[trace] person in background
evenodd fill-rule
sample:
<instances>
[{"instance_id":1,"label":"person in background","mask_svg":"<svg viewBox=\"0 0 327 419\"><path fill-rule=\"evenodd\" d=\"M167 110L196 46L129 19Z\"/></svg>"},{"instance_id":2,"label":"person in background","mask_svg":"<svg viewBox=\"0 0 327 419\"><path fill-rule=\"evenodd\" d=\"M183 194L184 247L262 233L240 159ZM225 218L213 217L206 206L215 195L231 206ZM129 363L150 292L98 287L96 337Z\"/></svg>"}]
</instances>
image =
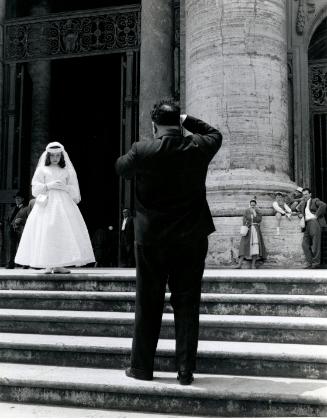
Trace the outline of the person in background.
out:
<instances>
[{"instance_id":1,"label":"person in background","mask_svg":"<svg viewBox=\"0 0 327 419\"><path fill-rule=\"evenodd\" d=\"M135 267L134 244L135 237L134 234L134 220L132 216L129 208L124 208L122 212L123 218L120 233L120 262L119 267Z\"/></svg>"},{"instance_id":2,"label":"person in background","mask_svg":"<svg viewBox=\"0 0 327 419\"><path fill-rule=\"evenodd\" d=\"M275 196L275 200L272 205L274 210L275 210L275 215L277 222L277 235L281 234L280 233L280 226L282 218L284 215L290 222L292 215L292 211L290 207L285 203L283 196L280 192L277 192Z\"/></svg>"},{"instance_id":3,"label":"person in background","mask_svg":"<svg viewBox=\"0 0 327 419\"><path fill-rule=\"evenodd\" d=\"M242 236L240 243L239 252L239 262L235 269L241 269L244 258L245 259L251 260L251 268L256 270L256 261L260 259L266 259L266 251L260 227L260 224L262 220L262 216L260 212L257 208L257 203L255 199L250 200L250 207L246 209L243 217L243 225L248 227L248 232L246 236Z\"/></svg>"},{"instance_id":4,"label":"person in background","mask_svg":"<svg viewBox=\"0 0 327 419\"><path fill-rule=\"evenodd\" d=\"M107 232L108 236L108 240L109 260L109 266L112 267L119 266L117 265L118 243L118 239L117 232L113 225L109 225L108 228Z\"/></svg>"},{"instance_id":5,"label":"person in background","mask_svg":"<svg viewBox=\"0 0 327 419\"><path fill-rule=\"evenodd\" d=\"M327 205L318 198L312 198L310 188L303 188L303 200L300 205L299 210L301 218L304 218L305 222L304 233L302 242L302 246L307 263L305 267L307 269L315 269L320 267L321 259L321 228L326 226L325 214Z\"/></svg>"},{"instance_id":6,"label":"person in background","mask_svg":"<svg viewBox=\"0 0 327 419\"><path fill-rule=\"evenodd\" d=\"M302 196L303 189L302 187L298 187L293 191L292 191L285 196L285 199L284 197L285 202L291 210L292 212L296 212L300 211L298 209L299 205L302 201L303 195Z\"/></svg>"},{"instance_id":7,"label":"person in background","mask_svg":"<svg viewBox=\"0 0 327 419\"><path fill-rule=\"evenodd\" d=\"M108 235L106 226L103 224L96 229L92 237L92 244L96 262L94 267L105 267L109 266L109 250Z\"/></svg>"},{"instance_id":8,"label":"person in background","mask_svg":"<svg viewBox=\"0 0 327 419\"><path fill-rule=\"evenodd\" d=\"M24 202L25 198L21 192L17 192L15 196L15 206L8 221L9 223L9 240L10 238L9 247L9 259L5 269L15 269L15 258L18 246L23 232L27 217L26 207Z\"/></svg>"},{"instance_id":9,"label":"person in background","mask_svg":"<svg viewBox=\"0 0 327 419\"><path fill-rule=\"evenodd\" d=\"M26 209L27 213L27 215L28 217L31 212L34 206L36 200L37 199L33 198L31 200L30 198L29 204L28 204Z\"/></svg>"}]
</instances>

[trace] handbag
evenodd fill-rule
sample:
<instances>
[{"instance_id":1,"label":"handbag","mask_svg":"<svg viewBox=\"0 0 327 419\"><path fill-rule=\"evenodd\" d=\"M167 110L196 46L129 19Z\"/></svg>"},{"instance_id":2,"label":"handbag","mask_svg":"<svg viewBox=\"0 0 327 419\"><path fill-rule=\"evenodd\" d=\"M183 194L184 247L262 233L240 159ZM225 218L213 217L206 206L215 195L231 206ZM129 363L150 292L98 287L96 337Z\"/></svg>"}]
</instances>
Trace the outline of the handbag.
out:
<instances>
[{"instance_id":1,"label":"handbag","mask_svg":"<svg viewBox=\"0 0 327 419\"><path fill-rule=\"evenodd\" d=\"M244 225L242 225L240 231L240 235L244 237L248 234L248 230L249 230L248 226Z\"/></svg>"},{"instance_id":2,"label":"handbag","mask_svg":"<svg viewBox=\"0 0 327 419\"><path fill-rule=\"evenodd\" d=\"M39 205L39 206L44 207L47 205L48 201L48 195L44 194L39 194L37 197L35 202Z\"/></svg>"}]
</instances>

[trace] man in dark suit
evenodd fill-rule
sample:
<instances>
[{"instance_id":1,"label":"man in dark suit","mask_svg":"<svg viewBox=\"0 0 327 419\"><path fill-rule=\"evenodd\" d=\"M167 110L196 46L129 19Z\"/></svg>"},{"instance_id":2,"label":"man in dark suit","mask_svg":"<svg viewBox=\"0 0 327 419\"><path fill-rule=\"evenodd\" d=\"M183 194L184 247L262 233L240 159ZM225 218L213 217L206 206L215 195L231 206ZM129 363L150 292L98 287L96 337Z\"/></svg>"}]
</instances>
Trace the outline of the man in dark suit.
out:
<instances>
[{"instance_id":1,"label":"man in dark suit","mask_svg":"<svg viewBox=\"0 0 327 419\"><path fill-rule=\"evenodd\" d=\"M26 221L28 215L27 208L24 203L24 197L22 193L18 192L15 196L15 206L8 220L9 224L9 236L10 240L9 245L9 260L6 266L7 269L15 269L15 257L17 250L23 231Z\"/></svg>"},{"instance_id":2,"label":"man in dark suit","mask_svg":"<svg viewBox=\"0 0 327 419\"><path fill-rule=\"evenodd\" d=\"M304 217L305 225L302 246L307 262L306 268L310 268L312 269L319 268L321 260L321 228L326 226L325 214L326 212L326 204L317 198L312 198L310 188L303 188L303 200L299 206L300 217Z\"/></svg>"},{"instance_id":3,"label":"man in dark suit","mask_svg":"<svg viewBox=\"0 0 327 419\"><path fill-rule=\"evenodd\" d=\"M127 178L136 177L136 208L135 227L137 276L135 325L131 359L131 367L126 370L127 376L143 380L151 380L153 376L153 363L160 331L167 280L171 293L171 302L174 311L176 344L176 364L180 385L192 384L195 367L198 341L199 313L201 283L208 246L208 237L215 229L207 202L205 185L208 165L221 146L222 137L219 131L202 121L187 115L180 116L180 109L172 100L164 100L155 105L151 113L154 136L154 140L134 143L128 153L118 159L116 166L118 174ZM183 137L181 124L194 135Z\"/></svg>"},{"instance_id":4,"label":"man in dark suit","mask_svg":"<svg viewBox=\"0 0 327 419\"><path fill-rule=\"evenodd\" d=\"M124 207L123 212L123 218L120 233L120 267L135 267L134 246L135 237L134 232L134 222L129 209Z\"/></svg>"}]
</instances>

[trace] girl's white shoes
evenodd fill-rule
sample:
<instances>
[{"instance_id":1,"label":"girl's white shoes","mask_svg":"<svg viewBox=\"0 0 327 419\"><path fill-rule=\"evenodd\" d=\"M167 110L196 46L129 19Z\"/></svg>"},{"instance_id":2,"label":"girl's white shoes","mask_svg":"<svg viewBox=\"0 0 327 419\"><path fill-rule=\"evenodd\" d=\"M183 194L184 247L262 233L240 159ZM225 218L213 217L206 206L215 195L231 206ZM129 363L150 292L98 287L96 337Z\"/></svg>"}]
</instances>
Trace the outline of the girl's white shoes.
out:
<instances>
[{"instance_id":1,"label":"girl's white shoes","mask_svg":"<svg viewBox=\"0 0 327 419\"><path fill-rule=\"evenodd\" d=\"M68 274L72 272L68 269L63 267L57 267L55 268L46 268L44 272L46 274L56 273L61 274Z\"/></svg>"}]
</instances>

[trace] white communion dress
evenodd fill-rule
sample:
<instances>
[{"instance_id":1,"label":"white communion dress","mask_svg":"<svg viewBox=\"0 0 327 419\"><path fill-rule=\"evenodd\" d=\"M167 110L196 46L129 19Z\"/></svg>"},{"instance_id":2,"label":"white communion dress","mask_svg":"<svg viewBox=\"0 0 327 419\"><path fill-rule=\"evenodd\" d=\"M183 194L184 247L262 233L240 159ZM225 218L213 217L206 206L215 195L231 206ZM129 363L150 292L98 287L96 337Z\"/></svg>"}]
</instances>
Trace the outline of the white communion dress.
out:
<instances>
[{"instance_id":1,"label":"white communion dress","mask_svg":"<svg viewBox=\"0 0 327 419\"><path fill-rule=\"evenodd\" d=\"M17 264L38 268L47 268L71 266L81 266L95 261L94 254L85 222L75 201L79 202L79 190L77 181L72 180L69 171L56 165L37 167L32 180L32 193L35 198L41 194L48 194L47 204L43 206L36 201L27 221L20 241L15 260ZM61 180L66 186L66 190L51 189L47 190L46 183Z\"/></svg>"}]
</instances>

